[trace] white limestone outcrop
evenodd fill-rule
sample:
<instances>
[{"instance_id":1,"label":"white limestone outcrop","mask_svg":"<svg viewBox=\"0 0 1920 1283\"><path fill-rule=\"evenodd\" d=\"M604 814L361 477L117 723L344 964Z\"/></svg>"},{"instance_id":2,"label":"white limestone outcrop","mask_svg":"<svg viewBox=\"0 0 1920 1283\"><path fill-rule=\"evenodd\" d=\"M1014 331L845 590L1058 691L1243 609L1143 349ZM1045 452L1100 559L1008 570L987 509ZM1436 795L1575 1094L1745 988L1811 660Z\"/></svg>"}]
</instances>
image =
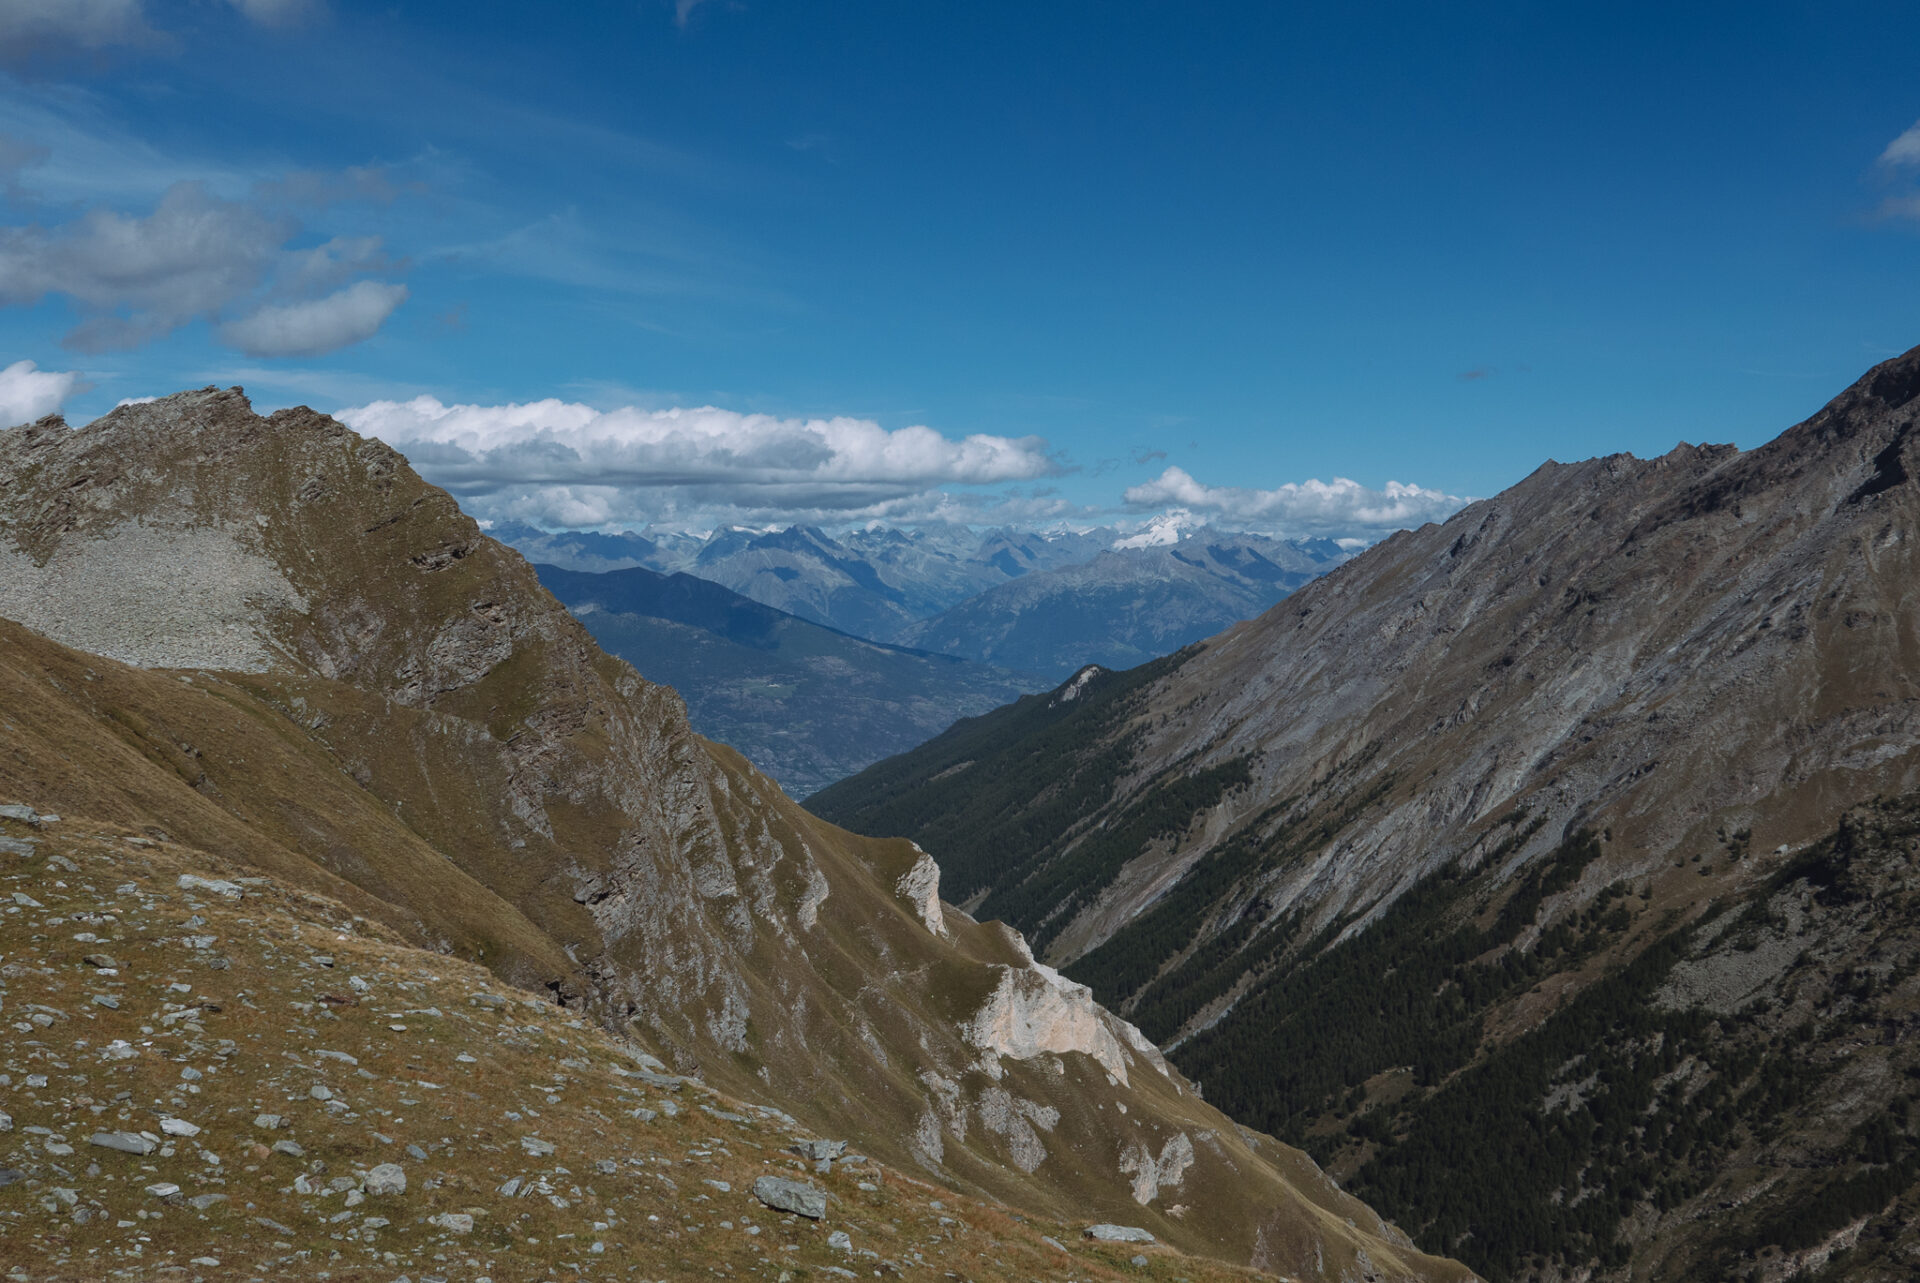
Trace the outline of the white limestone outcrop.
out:
<instances>
[{"instance_id":1,"label":"white limestone outcrop","mask_svg":"<svg viewBox=\"0 0 1920 1283\"><path fill-rule=\"evenodd\" d=\"M938 937L947 936L947 930L939 894L940 870L932 857L916 846L917 857L914 864L895 884L895 892L910 902L928 931Z\"/></svg>"},{"instance_id":2,"label":"white limestone outcrop","mask_svg":"<svg viewBox=\"0 0 1920 1283\"><path fill-rule=\"evenodd\" d=\"M1108 1013L1096 1003L1089 988L1065 978L1052 968L1032 960L1022 940L1015 937L1029 960L1025 967L999 966L996 987L962 1031L967 1040L980 1049L1022 1061L1044 1055L1078 1051L1091 1057L1122 1084L1127 1084L1133 1060L1129 1046L1165 1074L1167 1066L1157 1049L1132 1025Z\"/></svg>"}]
</instances>

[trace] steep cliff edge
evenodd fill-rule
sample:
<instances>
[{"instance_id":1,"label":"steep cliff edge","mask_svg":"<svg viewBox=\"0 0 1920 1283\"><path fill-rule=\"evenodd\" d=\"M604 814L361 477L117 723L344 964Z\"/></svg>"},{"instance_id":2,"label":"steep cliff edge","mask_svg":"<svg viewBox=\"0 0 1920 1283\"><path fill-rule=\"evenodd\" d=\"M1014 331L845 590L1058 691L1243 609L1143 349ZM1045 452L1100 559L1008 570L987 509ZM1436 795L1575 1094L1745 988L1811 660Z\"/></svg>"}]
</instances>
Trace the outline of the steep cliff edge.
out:
<instances>
[{"instance_id":1,"label":"steep cliff edge","mask_svg":"<svg viewBox=\"0 0 1920 1283\"><path fill-rule=\"evenodd\" d=\"M1422 1256L1297 1153L1232 1125L1084 991L1035 969L1016 934L944 907L911 843L857 839L805 813L736 754L690 733L679 699L601 652L517 556L489 539L391 450L306 409L257 417L238 390L209 389L120 409L77 432L54 419L0 434L0 614L27 626L0 625L0 791L40 808L161 833L339 899L420 944L471 959L639 1041L679 1068L960 1187L1039 1211L1143 1225L1178 1246L1301 1275L1457 1278L1460 1267Z\"/></svg>"}]
</instances>

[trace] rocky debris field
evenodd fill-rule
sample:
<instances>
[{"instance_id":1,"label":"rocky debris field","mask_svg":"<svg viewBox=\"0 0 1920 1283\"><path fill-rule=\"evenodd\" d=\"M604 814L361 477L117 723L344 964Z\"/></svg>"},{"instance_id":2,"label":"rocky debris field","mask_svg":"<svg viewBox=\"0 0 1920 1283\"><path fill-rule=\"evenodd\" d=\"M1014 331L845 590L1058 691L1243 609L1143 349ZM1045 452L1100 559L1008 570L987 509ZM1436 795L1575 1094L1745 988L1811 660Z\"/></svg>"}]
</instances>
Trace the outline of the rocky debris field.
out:
<instances>
[{"instance_id":1,"label":"rocky debris field","mask_svg":"<svg viewBox=\"0 0 1920 1283\"><path fill-rule=\"evenodd\" d=\"M1095 1241L1085 1225L1042 1221L951 1193L798 1130L784 1113L728 1099L548 1001L502 987L480 967L416 949L333 901L296 891L165 839L20 809L0 810L0 1266L10 1283L84 1279L449 1281L698 1278L1233 1279L1252 1274L1137 1242Z\"/></svg>"}]
</instances>

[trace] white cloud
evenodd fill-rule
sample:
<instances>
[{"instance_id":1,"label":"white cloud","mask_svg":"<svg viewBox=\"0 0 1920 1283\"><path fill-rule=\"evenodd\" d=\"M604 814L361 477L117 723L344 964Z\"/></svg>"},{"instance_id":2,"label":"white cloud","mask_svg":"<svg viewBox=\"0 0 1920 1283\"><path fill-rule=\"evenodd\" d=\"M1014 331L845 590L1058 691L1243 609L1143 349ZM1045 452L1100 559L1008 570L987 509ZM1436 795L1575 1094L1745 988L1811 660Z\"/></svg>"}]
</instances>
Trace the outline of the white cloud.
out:
<instances>
[{"instance_id":1,"label":"white cloud","mask_svg":"<svg viewBox=\"0 0 1920 1283\"><path fill-rule=\"evenodd\" d=\"M0 304L32 304L48 293L64 294L94 313L67 338L71 345L89 351L132 346L170 331L196 316L209 315L260 285L293 228L246 205L213 197L199 183L179 183L164 193L152 214L142 219L103 209L92 210L71 223L50 230L36 225L0 229Z\"/></svg>"},{"instance_id":2,"label":"white cloud","mask_svg":"<svg viewBox=\"0 0 1920 1283\"><path fill-rule=\"evenodd\" d=\"M1364 532L1380 533L1447 518L1470 500L1427 488L1390 481L1380 490L1372 490L1346 478L1287 483L1270 490L1204 485L1178 466L1169 466L1153 481L1128 488L1123 497L1130 509L1150 510L1174 506L1215 515L1232 522L1252 524L1290 536L1326 535L1351 536Z\"/></svg>"},{"instance_id":3,"label":"white cloud","mask_svg":"<svg viewBox=\"0 0 1920 1283\"><path fill-rule=\"evenodd\" d=\"M403 451L423 474L488 513L574 526L692 517L696 513L805 519L806 514L866 514L934 504L938 487L998 485L1050 476L1061 470L1041 439L977 435L954 439L922 425L890 430L870 420L845 418L801 420L706 407L645 410L631 407L609 411L552 399L526 404L450 405L424 395L408 401L378 401L338 412L340 420Z\"/></svg>"},{"instance_id":4,"label":"white cloud","mask_svg":"<svg viewBox=\"0 0 1920 1283\"><path fill-rule=\"evenodd\" d=\"M0 428L31 422L45 415L58 411L67 398L84 389L86 384L78 371L41 371L32 360L20 360L0 370Z\"/></svg>"},{"instance_id":5,"label":"white cloud","mask_svg":"<svg viewBox=\"0 0 1920 1283\"><path fill-rule=\"evenodd\" d=\"M299 230L294 220L258 203L216 197L201 182L180 182L169 187L148 216L95 207L63 225L0 227L0 305L32 305L49 294L65 295L78 306L83 319L63 340L71 347L90 352L135 347L200 318L214 323L244 307L251 314L219 327L219 336L252 355L312 355L369 337L406 296L405 286L365 281L322 299L307 297L355 276L392 267L376 237L336 238L309 250L284 248Z\"/></svg>"},{"instance_id":6,"label":"white cloud","mask_svg":"<svg viewBox=\"0 0 1920 1283\"><path fill-rule=\"evenodd\" d=\"M1889 143L1879 158L1879 164L1889 167L1920 165L1920 121Z\"/></svg>"},{"instance_id":7,"label":"white cloud","mask_svg":"<svg viewBox=\"0 0 1920 1283\"><path fill-rule=\"evenodd\" d=\"M364 340L376 332L389 316L409 295L408 287L400 284L363 280L329 296L315 300L262 307L247 317L219 326L220 340L252 357L307 357L321 355Z\"/></svg>"}]
</instances>

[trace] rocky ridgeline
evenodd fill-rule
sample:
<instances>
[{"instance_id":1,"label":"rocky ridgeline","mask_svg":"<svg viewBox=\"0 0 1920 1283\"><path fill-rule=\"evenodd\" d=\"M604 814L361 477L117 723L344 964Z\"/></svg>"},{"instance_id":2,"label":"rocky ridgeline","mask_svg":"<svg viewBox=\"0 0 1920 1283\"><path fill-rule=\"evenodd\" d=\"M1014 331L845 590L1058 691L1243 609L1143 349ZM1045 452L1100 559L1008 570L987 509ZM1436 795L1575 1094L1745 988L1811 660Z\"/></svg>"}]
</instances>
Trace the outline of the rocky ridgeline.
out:
<instances>
[{"instance_id":1,"label":"rocky ridgeline","mask_svg":"<svg viewBox=\"0 0 1920 1283\"><path fill-rule=\"evenodd\" d=\"M200 851L23 809L12 811L0 873L0 1261L11 1280L134 1278L530 1279L738 1274L746 1277L1237 1278L1245 1273L1156 1247L1144 1232L1034 1219L942 1189L803 1131L783 1112L726 1097L551 1004L501 987L481 968L417 950L340 903L287 888Z\"/></svg>"}]
</instances>

